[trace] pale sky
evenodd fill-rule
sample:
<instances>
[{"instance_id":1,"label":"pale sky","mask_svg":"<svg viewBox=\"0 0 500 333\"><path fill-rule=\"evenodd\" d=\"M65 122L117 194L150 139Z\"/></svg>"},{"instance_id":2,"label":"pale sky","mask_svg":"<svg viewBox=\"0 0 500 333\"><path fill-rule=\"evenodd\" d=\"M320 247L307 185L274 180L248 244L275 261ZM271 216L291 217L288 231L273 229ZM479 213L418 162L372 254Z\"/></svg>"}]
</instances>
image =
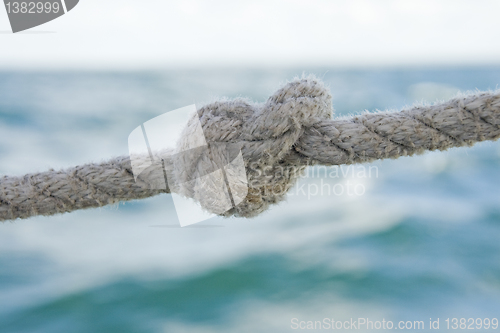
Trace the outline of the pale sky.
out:
<instances>
[{"instance_id":1,"label":"pale sky","mask_svg":"<svg viewBox=\"0 0 500 333\"><path fill-rule=\"evenodd\" d=\"M121 68L125 69L212 65L249 66L334 66L467 65L500 64L500 0L370 0L254 0L250 1L226 0L80 0L79 4L71 11L58 19L30 30L26 33L11 34L6 11L0 7L0 68Z\"/></svg>"}]
</instances>

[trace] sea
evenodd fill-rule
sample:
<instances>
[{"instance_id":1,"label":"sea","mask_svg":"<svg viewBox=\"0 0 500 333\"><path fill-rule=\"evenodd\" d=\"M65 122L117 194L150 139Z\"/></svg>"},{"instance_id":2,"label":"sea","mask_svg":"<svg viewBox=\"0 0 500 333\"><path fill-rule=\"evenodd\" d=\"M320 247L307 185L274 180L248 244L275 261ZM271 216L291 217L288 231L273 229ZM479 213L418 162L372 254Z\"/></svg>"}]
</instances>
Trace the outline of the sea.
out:
<instances>
[{"instance_id":1,"label":"sea","mask_svg":"<svg viewBox=\"0 0 500 333\"><path fill-rule=\"evenodd\" d=\"M180 228L171 194L48 217L37 217L0 223L0 333L192 332L196 333L330 331L378 332L395 331L499 331L500 312L500 142L484 142L468 147L352 166L310 167L284 201L255 218L229 218L215 217L190 227ZM200 106L220 98L244 97L262 103L287 80L312 74L324 81L333 94L334 117L388 109L397 110L419 103L435 103L469 91L499 89L500 67L351 68L226 68L166 69L135 71L0 71L0 176L14 176L94 162L128 154L128 136L135 127L163 113L192 104Z\"/></svg>"}]
</instances>

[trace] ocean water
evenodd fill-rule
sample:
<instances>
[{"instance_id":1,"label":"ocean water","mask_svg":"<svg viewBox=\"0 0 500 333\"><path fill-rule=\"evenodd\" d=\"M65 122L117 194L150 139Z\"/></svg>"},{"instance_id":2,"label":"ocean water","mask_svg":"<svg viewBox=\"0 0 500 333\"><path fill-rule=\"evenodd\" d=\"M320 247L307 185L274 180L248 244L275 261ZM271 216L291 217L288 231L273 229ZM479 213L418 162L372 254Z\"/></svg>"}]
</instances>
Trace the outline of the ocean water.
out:
<instances>
[{"instance_id":1,"label":"ocean water","mask_svg":"<svg viewBox=\"0 0 500 333\"><path fill-rule=\"evenodd\" d=\"M170 195L51 217L37 217L0 224L0 332L278 332L301 331L293 322L307 324L322 320L348 321L366 317L370 321L424 322L423 331L430 330L429 321L440 319L440 329L446 331L446 318L473 318L475 331L499 331L477 327L476 318L500 318L500 142L483 142L471 148L461 148L346 168L311 168L286 201L253 219L215 217L191 228L179 228ZM483 68L343 70L329 69L218 69L135 72L0 72L0 175L17 175L101 160L128 153L127 136L136 126L160 114L190 104L202 105L220 97L247 97L262 102L282 83L306 72L319 76L332 90L336 115L356 114L365 110L399 109L417 102L432 102L453 97L458 91L496 89L500 81L500 68ZM385 331L361 326L350 331Z\"/></svg>"}]
</instances>

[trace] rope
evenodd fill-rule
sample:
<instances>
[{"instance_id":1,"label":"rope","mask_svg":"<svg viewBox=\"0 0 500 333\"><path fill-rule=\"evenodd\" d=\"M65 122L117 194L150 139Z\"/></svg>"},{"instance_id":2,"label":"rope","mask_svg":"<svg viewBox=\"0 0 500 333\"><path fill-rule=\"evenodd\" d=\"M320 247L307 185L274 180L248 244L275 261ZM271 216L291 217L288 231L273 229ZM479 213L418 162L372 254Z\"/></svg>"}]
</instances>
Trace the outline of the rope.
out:
<instances>
[{"instance_id":1,"label":"rope","mask_svg":"<svg viewBox=\"0 0 500 333\"><path fill-rule=\"evenodd\" d=\"M332 97L322 82L311 76L290 82L280 89L263 104L255 104L243 99L218 101L201 107L187 124L177 147L188 146L193 137L195 120L201 122L203 133L210 148L207 156L185 161L187 167L174 176L184 185L176 185L173 191L182 195L194 198L207 210L216 211L221 215L249 217L258 215L271 205L283 200L288 190L296 183L306 166L318 164L333 165L363 163L375 160L408 156L434 150L445 150L452 147L470 146L477 142L498 139L500 135L500 92L481 92L457 97L446 102L428 106L417 106L397 112L386 111L332 119ZM170 188L154 189L140 178L135 182L129 157L118 157L104 163L83 165L64 170L30 174L20 177L3 176L0 180L0 221L39 215L51 215L85 208L98 207L122 201L146 198L162 193L170 193ZM241 149L248 182L248 193L241 202L231 209L222 213L213 208L213 198L188 181L214 169L218 144L235 144ZM167 176L175 171L167 168ZM157 156L165 156L160 152L156 152Z\"/></svg>"}]
</instances>

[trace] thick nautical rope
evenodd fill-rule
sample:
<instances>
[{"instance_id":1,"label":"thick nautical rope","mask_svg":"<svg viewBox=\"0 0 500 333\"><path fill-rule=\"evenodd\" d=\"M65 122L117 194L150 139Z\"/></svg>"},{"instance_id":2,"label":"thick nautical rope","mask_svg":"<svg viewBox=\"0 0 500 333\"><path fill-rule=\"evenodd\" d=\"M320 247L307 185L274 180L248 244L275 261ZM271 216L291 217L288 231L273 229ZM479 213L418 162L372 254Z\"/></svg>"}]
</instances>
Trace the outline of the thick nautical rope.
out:
<instances>
[{"instance_id":1,"label":"thick nautical rope","mask_svg":"<svg viewBox=\"0 0 500 333\"><path fill-rule=\"evenodd\" d=\"M222 215L250 217L258 215L270 206L284 199L288 190L295 184L305 167L316 164L337 165L369 162L374 160L407 156L434 150L445 150L452 147L469 146L484 140L497 140L500 136L500 92L481 92L460 96L443 103L416 106L397 112L386 111L332 119L333 108L331 95L322 82L312 77L293 80L280 89L263 104L255 104L243 99L224 100L202 106L188 123L178 144L182 145L190 136L194 116L200 120L208 144L227 143L238 144L241 149L248 181L248 193L243 201ZM118 202L149 197L162 193L170 193L169 187L155 191L139 180L135 182L129 157L119 157L103 163L83 165L60 171L53 170L16 177L3 176L0 180L0 221L39 215L51 215L85 208L98 207ZM180 193L196 198L202 206L210 210L208 203L191 188ZM201 159L187 171L195 173L207 168L205 160Z\"/></svg>"}]
</instances>

